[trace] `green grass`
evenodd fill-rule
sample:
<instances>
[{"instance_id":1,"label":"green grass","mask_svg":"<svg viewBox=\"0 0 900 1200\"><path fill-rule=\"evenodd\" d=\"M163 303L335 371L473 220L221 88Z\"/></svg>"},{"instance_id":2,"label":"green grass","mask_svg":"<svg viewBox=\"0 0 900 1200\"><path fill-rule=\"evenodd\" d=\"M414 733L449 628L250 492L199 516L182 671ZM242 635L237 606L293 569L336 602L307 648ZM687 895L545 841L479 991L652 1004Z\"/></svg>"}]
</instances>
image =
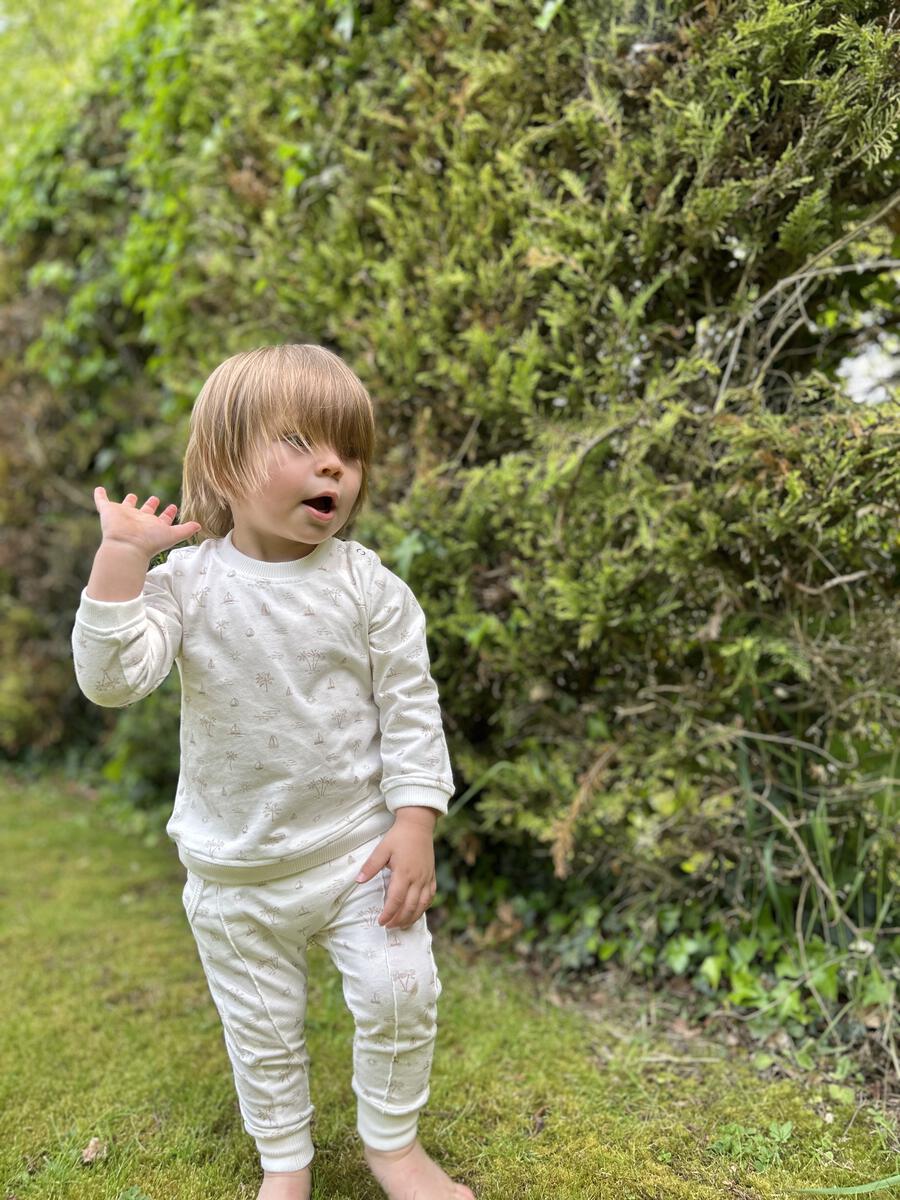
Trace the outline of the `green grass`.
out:
<instances>
[{"instance_id":1,"label":"green grass","mask_svg":"<svg viewBox=\"0 0 900 1200\"><path fill-rule=\"evenodd\" d=\"M222 1035L180 901L183 873L170 843L149 845L112 827L86 789L56 775L37 783L0 775L0 818L3 830L0 1007L0 1199L219 1200L255 1197L261 1175L252 1139L243 1131ZM588 1013L550 1003L548 986L532 982L518 963L456 947L436 932L433 945L443 984L430 1101L419 1121L420 1141L451 1175L468 1183L480 1200L557 1197L614 1200L717 1200L788 1195L791 1188L861 1184L900 1171L892 1129L872 1108L838 1105L813 1085L761 1079L743 1052L699 1038L673 1044L646 1019L648 997L638 989L602 1011ZM383 1195L364 1165L350 1086L352 1020L344 1005L339 976L323 949L311 947L307 1032L314 1104L314 1200L375 1200ZM106 1155L85 1166L80 1156L93 1137L105 1145Z\"/></svg>"}]
</instances>

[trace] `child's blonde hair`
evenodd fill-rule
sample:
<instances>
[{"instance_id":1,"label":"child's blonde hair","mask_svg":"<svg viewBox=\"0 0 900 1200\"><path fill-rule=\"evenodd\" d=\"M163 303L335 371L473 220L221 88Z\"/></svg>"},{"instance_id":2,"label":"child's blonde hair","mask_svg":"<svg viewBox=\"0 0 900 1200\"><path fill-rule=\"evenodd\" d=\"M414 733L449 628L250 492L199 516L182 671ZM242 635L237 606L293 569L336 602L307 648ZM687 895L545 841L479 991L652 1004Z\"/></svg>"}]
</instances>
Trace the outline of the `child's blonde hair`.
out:
<instances>
[{"instance_id":1,"label":"child's blonde hair","mask_svg":"<svg viewBox=\"0 0 900 1200\"><path fill-rule=\"evenodd\" d=\"M265 460L271 442L288 437L308 446L331 446L344 457L356 458L361 468L360 492L341 531L348 529L367 499L370 467L375 447L375 421L372 401L367 389L341 358L321 345L297 343L261 347L233 355L215 368L205 382L195 402L190 419L190 433L183 464L182 501L178 521L198 521L202 527L189 541L225 536L235 525L227 497L239 498L260 490L267 481Z\"/></svg>"}]
</instances>

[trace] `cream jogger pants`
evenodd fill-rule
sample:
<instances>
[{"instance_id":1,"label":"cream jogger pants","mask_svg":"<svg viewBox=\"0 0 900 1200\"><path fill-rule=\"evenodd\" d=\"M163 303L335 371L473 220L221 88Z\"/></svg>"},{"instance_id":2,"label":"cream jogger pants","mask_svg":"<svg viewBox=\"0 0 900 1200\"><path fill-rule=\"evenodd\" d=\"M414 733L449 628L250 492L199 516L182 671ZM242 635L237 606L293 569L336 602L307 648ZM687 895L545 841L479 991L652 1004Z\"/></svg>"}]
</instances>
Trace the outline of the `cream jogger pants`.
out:
<instances>
[{"instance_id":1,"label":"cream jogger pants","mask_svg":"<svg viewBox=\"0 0 900 1200\"><path fill-rule=\"evenodd\" d=\"M221 1020L245 1129L255 1139L264 1170L293 1171L308 1166L315 1154L309 1125L315 1107L310 1100L304 1026L307 991L307 943L323 945L342 974L344 998L355 1022L352 1087L357 1097L357 1131L367 1145L378 1150L400 1149L416 1137L418 1114L427 1102L436 1030L436 1004L442 989L431 948L432 937L424 912L410 928L387 928L377 920L385 905L391 872L386 866L363 884L353 878L384 835L379 836L334 860L280 879L252 884L225 884L204 880L189 871L182 898L209 987Z\"/></svg>"}]
</instances>

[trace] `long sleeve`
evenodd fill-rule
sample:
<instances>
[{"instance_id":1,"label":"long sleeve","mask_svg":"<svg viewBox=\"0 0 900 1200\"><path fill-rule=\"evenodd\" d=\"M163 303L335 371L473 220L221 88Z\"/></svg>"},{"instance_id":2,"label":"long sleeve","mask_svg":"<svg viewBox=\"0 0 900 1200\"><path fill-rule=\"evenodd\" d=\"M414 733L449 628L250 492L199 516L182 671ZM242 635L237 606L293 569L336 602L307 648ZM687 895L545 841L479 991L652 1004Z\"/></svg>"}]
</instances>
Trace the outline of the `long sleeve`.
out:
<instances>
[{"instance_id":1,"label":"long sleeve","mask_svg":"<svg viewBox=\"0 0 900 1200\"><path fill-rule=\"evenodd\" d=\"M173 567L168 560L148 571L141 594L126 601L102 601L88 596L85 587L82 591L71 640L76 679L83 694L95 704L106 707L126 707L156 689L168 676L181 644L182 630L181 608L173 589Z\"/></svg>"},{"instance_id":2,"label":"long sleeve","mask_svg":"<svg viewBox=\"0 0 900 1200\"><path fill-rule=\"evenodd\" d=\"M449 755L444 734L437 687L430 673L425 615L408 584L378 561L368 588L369 647L374 699L380 714L382 773L381 789L390 812L406 806L428 806L446 815L449 799L455 791Z\"/></svg>"}]
</instances>

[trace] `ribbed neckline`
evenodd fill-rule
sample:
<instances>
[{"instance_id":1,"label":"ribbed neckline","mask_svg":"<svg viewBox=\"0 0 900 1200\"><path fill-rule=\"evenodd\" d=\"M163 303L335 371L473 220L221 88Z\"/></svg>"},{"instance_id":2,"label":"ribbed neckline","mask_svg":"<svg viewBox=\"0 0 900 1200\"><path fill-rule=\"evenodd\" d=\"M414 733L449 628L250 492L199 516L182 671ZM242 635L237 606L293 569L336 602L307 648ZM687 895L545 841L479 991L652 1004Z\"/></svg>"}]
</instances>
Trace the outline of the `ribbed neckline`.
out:
<instances>
[{"instance_id":1,"label":"ribbed neckline","mask_svg":"<svg viewBox=\"0 0 900 1200\"><path fill-rule=\"evenodd\" d=\"M243 574L265 579L293 579L305 576L318 567L328 555L333 539L332 534L305 556L294 560L279 562L268 562L245 555L233 545L233 530L229 530L225 537L216 540L215 552L226 566Z\"/></svg>"}]
</instances>

